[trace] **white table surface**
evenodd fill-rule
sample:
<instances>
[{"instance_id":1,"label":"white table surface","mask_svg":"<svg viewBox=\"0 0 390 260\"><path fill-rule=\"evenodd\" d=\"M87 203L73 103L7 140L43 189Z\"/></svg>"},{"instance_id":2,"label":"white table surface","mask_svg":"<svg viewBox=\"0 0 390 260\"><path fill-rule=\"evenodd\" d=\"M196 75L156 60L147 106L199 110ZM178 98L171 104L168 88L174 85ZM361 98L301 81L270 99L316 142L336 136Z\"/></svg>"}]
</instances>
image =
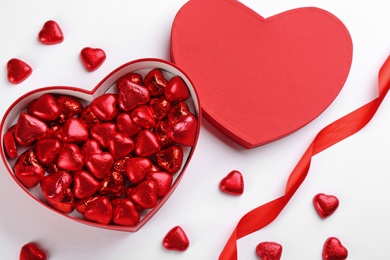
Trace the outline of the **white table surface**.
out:
<instances>
[{"instance_id":1,"label":"white table surface","mask_svg":"<svg viewBox=\"0 0 390 260\"><path fill-rule=\"evenodd\" d=\"M53 213L35 202L20 189L7 172L4 166L0 165L0 259L17 259L22 245L29 242L37 242L44 248L51 260L86 259L156 259L161 260L186 259L217 259L237 222L247 211L282 195L289 174L317 132L331 122L368 102L377 96L377 71L390 53L390 2L385 0L363 1L330 1L322 0L266 1L244 0L241 1L265 17L296 7L315 6L331 12L340 18L350 31L354 46L353 64L346 84L336 99L326 111L305 127L283 139L251 150L246 150L228 139L204 119L197 149L178 188L156 215L137 233L129 233L99 229L80 224ZM150 0L110 1L42 1L1 0L0 5L0 77L0 114L3 115L8 106L21 95L36 88L54 85L70 85L90 89L106 75L121 64L138 58L151 57L169 59L169 40L171 25L176 13L186 0L154 1ZM387 97L371 122L360 132L314 157L308 177L276 221L262 230L239 240L239 259L258 259L255 253L256 245L263 241L275 241L283 245L282 260L306 259L320 260L324 241L330 236L338 237L349 251L349 259L357 260L376 259L389 259L388 247L390 240L390 188L390 103ZM181 253L165 251L160 243L167 231L178 224L186 231L191 243L187 251ZM6 80L6 62L16 56L33 66L33 74L20 85L12 85ZM243 196L233 197L222 193L218 187L219 181L232 169L241 170L246 185ZM321 220L312 207L312 197L318 193L334 194L340 199L340 206L330 218ZM86 46L97 47L106 50L107 60L97 71L90 73L83 68L78 56L81 49ZM44 22L51 19L59 22L65 37L64 43L45 47L37 41L37 35Z\"/></svg>"}]
</instances>

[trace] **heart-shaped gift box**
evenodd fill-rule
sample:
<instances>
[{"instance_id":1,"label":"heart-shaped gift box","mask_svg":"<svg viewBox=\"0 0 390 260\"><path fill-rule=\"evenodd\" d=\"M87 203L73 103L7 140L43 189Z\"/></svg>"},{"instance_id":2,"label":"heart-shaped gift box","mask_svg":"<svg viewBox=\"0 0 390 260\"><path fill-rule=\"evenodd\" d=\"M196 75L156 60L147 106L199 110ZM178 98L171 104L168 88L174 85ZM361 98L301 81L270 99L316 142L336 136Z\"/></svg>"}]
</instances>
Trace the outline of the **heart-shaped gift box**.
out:
<instances>
[{"instance_id":1,"label":"heart-shaped gift box","mask_svg":"<svg viewBox=\"0 0 390 260\"><path fill-rule=\"evenodd\" d=\"M108 75L95 87L91 91L74 87L64 86L56 86L37 89L25 94L15 101L7 110L2 119L0 127L1 131L1 157L10 175L23 190L36 201L57 213L78 222L93 226L107 229L133 232L141 228L161 207L166 202L181 180L194 152L199 134L201 122L201 112L198 97L193 85L185 73L174 64L164 60L152 58L146 58L132 61L125 64L114 70ZM4 136L10 127L16 124L18 117L22 112L27 110L28 105L33 101L36 100L44 94L49 93L55 95L64 95L73 97L81 101L85 106L101 95L108 93L114 93L116 81L121 77L129 73L138 73L144 77L153 69L158 69L162 72L165 79L168 80L175 76L181 77L187 86L191 96L185 101L189 108L189 110L197 119L196 131L193 146L183 146L183 161L180 170L175 174L173 174L173 180L168 192L158 200L157 204L151 209L142 209L140 220L137 224L129 226L124 225L106 224L96 223L83 219L82 215L75 211L69 214L62 213L54 209L46 203L39 187L28 189L19 181L14 172L14 166L16 159L12 159L7 155L4 144ZM30 147L18 147L18 154L21 154Z\"/></svg>"},{"instance_id":2,"label":"heart-shaped gift box","mask_svg":"<svg viewBox=\"0 0 390 260\"><path fill-rule=\"evenodd\" d=\"M288 10L270 17L265 18L238 1L232 0L193 0L187 2L178 12L172 25L171 42L171 55L174 62L189 74L202 100L202 108L204 117L229 138L246 148L253 148L286 136L303 127L323 112L334 100L342 88L348 76L352 60L352 40L347 28L336 16L322 9L313 7L305 7Z\"/></svg>"}]
</instances>

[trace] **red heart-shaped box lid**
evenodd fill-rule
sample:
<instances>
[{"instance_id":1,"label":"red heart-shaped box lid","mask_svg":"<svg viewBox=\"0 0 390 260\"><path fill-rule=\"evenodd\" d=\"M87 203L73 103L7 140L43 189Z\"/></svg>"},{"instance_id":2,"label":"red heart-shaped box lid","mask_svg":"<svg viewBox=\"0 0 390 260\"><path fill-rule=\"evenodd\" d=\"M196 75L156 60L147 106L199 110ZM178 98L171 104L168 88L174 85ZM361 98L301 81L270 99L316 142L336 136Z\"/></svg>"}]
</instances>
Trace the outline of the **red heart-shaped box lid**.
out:
<instances>
[{"instance_id":1,"label":"red heart-shaped box lid","mask_svg":"<svg viewBox=\"0 0 390 260\"><path fill-rule=\"evenodd\" d=\"M230 138L246 148L252 148L281 138L304 126L323 112L334 100L342 88L348 76L352 60L352 42L349 32L342 22L332 14L319 8L307 7L289 10L268 18L264 18L238 1L232 0L193 0L187 2L178 12L173 23L171 35L171 53L173 61L187 72L193 81L201 100L205 118Z\"/></svg>"}]
</instances>

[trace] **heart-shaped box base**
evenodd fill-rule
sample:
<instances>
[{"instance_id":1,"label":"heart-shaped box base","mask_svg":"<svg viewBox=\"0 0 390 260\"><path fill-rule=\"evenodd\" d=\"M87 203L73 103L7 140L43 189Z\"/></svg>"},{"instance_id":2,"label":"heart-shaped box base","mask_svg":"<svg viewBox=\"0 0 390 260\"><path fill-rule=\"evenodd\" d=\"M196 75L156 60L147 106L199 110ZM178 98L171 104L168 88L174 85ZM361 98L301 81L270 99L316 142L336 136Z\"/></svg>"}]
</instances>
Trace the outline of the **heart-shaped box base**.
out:
<instances>
[{"instance_id":1,"label":"heart-shaped box base","mask_svg":"<svg viewBox=\"0 0 390 260\"><path fill-rule=\"evenodd\" d=\"M200 106L197 94L190 80L183 71L173 64L165 60L149 58L134 60L119 67L113 71L100 82L94 89L90 91L73 87L63 86L48 87L35 90L25 94L14 102L9 108L4 115L0 125L1 133L1 149L0 151L2 159L10 175L21 188L36 201L45 206L54 212L81 223L101 228L114 230L134 232L140 229L161 207L167 200L173 192L179 183L189 163L194 152L199 134L201 122L201 113ZM168 193L160 199L155 207L142 213L140 222L133 226L107 225L91 222L83 219L81 215L75 211L69 214L65 214L55 210L44 202L42 193L38 187L28 189L23 186L15 176L13 168L16 160L8 158L5 151L3 137L9 128L16 123L17 119L21 112L25 111L29 103L46 93L57 95L68 95L76 98L87 104L96 98L106 93L110 93L114 91L116 81L122 76L131 72L135 72L145 76L147 72L156 68L160 69L163 73L164 77L168 80L174 76L180 76L186 84L190 93L190 97L186 102L190 110L195 116L198 122L194 145L191 147L183 147L184 154L183 161L181 168L173 177L174 178L170 189ZM18 154L21 154L27 147L18 148Z\"/></svg>"}]
</instances>

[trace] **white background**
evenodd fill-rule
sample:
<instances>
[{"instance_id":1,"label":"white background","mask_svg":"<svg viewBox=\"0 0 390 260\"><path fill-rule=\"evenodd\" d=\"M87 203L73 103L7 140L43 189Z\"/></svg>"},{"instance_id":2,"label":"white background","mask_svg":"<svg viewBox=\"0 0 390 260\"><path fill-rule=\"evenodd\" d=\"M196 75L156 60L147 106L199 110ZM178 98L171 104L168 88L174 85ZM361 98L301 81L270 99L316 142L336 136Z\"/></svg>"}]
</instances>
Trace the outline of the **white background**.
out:
<instances>
[{"instance_id":1,"label":"white background","mask_svg":"<svg viewBox=\"0 0 390 260\"><path fill-rule=\"evenodd\" d=\"M37 242L44 248L51 260L86 259L157 259L161 260L186 259L216 259L238 221L247 211L282 195L289 174L317 132L329 123L363 105L377 96L377 71L390 53L390 3L386 0L360 1L345 0L336 1L320 0L266 1L245 0L244 3L265 17L296 7L313 6L322 8L338 16L349 29L354 45L353 63L347 82L339 95L327 110L304 128L285 138L252 150L246 150L228 139L205 120L202 124L200 137L196 151L182 181L172 196L156 215L137 233L129 233L99 229L80 224L53 213L34 201L21 190L9 175L4 166L0 165L0 259L18 259L20 249L26 242ZM138 58L149 57L169 58L169 40L172 21L185 0L154 1L150 0L74 1L10 1L0 0L0 115L2 116L9 105L24 93L37 88L54 85L70 85L90 89L106 75L121 64ZM255 252L256 245L263 241L275 241L283 245L282 260L306 259L320 260L323 243L330 236L337 236L349 251L349 260L389 259L388 246L390 242L390 188L390 103L387 97L372 121L360 132L314 157L308 177L279 217L269 226L240 240L238 244L239 259L258 259ZM167 231L178 224L186 231L191 243L189 249L182 253L166 251L160 243ZM20 85L12 85L7 81L6 62L13 57L22 59L33 67L33 74ZM334 194L340 199L340 207L332 216L324 220L317 215L312 205L312 197L318 193ZM219 181L233 169L242 171L245 183L245 193L238 198L224 194L218 188ZM47 46L38 43L37 35L44 22L51 19L58 21L66 39L59 45ZM90 73L82 66L78 56L81 49L88 46L106 50L107 60L97 71Z\"/></svg>"}]
</instances>

